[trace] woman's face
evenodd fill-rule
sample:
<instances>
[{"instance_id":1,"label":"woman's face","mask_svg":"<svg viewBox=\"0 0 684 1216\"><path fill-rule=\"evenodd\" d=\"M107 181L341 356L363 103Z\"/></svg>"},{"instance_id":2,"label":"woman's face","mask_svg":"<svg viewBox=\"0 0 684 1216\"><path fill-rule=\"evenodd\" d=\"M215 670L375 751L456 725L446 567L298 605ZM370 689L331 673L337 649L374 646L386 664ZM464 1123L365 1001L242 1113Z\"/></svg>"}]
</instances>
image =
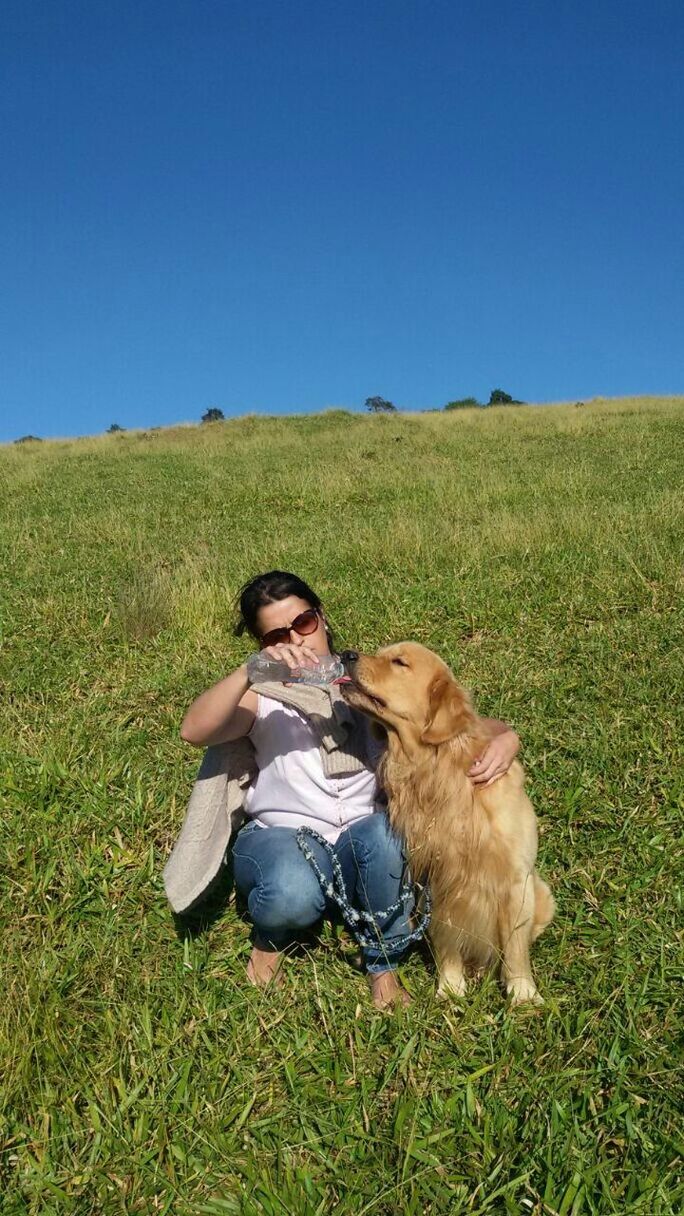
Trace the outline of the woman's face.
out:
<instances>
[{"instance_id":1,"label":"woman's face","mask_svg":"<svg viewBox=\"0 0 684 1216\"><path fill-rule=\"evenodd\" d=\"M288 629L288 636L276 640L296 646L306 646L319 655L329 655L330 651L325 628L325 620L321 609L318 610L317 625L313 632L306 634L299 634L293 624L301 614L311 612L311 606L306 600L294 595L279 601L262 606L257 613L256 623L262 645L267 634L276 629Z\"/></svg>"}]
</instances>

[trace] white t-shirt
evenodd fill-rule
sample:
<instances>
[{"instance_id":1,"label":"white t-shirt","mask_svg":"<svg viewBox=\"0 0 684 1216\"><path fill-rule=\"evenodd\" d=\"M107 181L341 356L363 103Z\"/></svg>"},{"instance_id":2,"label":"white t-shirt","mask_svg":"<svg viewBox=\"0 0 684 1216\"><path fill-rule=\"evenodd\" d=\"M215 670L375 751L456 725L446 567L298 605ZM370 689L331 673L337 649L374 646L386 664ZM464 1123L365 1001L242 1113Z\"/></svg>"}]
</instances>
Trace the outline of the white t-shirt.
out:
<instances>
[{"instance_id":1,"label":"white t-shirt","mask_svg":"<svg viewBox=\"0 0 684 1216\"><path fill-rule=\"evenodd\" d=\"M374 773L366 769L343 778L328 778L324 773L317 738L305 717L297 709L258 694L257 714L249 735L255 749L258 776L247 794L244 805L245 813L262 827L279 826L294 828L310 826L331 842L336 840L342 829L374 812L379 806L377 779Z\"/></svg>"}]
</instances>

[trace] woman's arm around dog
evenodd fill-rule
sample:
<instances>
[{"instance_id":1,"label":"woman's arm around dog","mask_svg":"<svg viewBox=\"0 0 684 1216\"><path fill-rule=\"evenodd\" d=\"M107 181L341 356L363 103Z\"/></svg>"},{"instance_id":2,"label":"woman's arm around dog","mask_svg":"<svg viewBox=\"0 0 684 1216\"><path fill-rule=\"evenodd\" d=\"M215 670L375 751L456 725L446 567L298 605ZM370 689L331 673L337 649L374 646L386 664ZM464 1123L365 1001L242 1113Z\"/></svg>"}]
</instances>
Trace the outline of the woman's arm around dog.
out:
<instances>
[{"instance_id":1,"label":"woman's arm around dog","mask_svg":"<svg viewBox=\"0 0 684 1216\"><path fill-rule=\"evenodd\" d=\"M495 719L482 719L482 723L490 731L492 738L481 756L477 758L468 771L468 775L474 784L486 786L491 784L508 771L520 748L520 740L516 732L505 723Z\"/></svg>"}]
</instances>

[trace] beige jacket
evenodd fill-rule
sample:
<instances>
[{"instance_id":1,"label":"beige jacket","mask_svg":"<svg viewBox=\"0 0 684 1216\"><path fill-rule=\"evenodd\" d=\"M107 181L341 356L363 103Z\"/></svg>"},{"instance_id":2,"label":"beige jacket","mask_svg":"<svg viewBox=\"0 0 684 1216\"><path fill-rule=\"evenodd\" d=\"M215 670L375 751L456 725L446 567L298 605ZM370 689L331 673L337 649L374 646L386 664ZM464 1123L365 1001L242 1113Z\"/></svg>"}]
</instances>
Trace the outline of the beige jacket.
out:
<instances>
[{"instance_id":1,"label":"beige jacket","mask_svg":"<svg viewBox=\"0 0 684 1216\"><path fill-rule=\"evenodd\" d=\"M223 864L231 837L239 828L244 818L243 804L246 792L258 774L254 749L249 739L246 737L206 748L191 794L181 831L163 871L164 886L172 909L179 914L201 899ZM346 776L367 768L375 768L367 720L346 704L335 684L324 687L266 683L257 686L260 694L292 706L305 714L318 737L324 771L328 777Z\"/></svg>"}]
</instances>

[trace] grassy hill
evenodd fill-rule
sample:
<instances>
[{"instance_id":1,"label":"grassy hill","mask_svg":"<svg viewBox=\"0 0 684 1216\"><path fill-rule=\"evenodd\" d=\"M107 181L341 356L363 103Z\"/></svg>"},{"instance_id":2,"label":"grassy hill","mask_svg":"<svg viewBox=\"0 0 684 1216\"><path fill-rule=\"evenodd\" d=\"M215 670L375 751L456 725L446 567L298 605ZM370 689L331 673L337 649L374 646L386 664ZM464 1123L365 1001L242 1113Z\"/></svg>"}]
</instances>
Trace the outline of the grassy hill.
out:
<instances>
[{"instance_id":1,"label":"grassy hill","mask_svg":"<svg viewBox=\"0 0 684 1216\"><path fill-rule=\"evenodd\" d=\"M1 1212L6 1213L295 1213L429 1213L668 1216L683 1210L675 1042L681 972L682 760L682 493L684 401L673 398L378 417L333 413L301 418L249 418L207 426L0 448L2 603L0 742L3 810L0 827L4 999L0 1011ZM284 991L260 995L244 982L249 930L230 903L194 936L177 933L161 888L161 868L179 828L200 755L179 740L178 727L190 700L244 658L250 645L232 636L234 592L249 575L274 567L294 569L319 590L340 643L365 648L409 636L438 650L475 694L482 712L511 721L523 739L530 792L542 822L539 866L559 900L557 918L533 951L544 1009L510 1014L490 979L474 987L466 1007L435 1004L428 960L415 953L402 973L415 1002L405 1015L377 1015L335 936L287 966Z\"/></svg>"}]
</instances>

